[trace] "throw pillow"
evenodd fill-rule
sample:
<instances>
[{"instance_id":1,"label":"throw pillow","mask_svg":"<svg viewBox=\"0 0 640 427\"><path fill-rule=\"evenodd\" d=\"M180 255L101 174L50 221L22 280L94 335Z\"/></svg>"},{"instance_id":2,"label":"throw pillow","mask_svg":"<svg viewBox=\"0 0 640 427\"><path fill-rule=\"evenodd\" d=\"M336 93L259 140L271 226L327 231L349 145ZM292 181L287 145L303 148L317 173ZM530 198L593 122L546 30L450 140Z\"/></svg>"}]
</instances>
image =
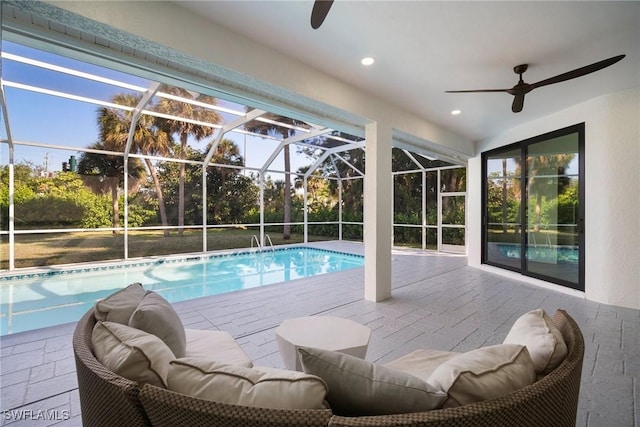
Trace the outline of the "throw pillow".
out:
<instances>
[{"instance_id":1,"label":"throw pillow","mask_svg":"<svg viewBox=\"0 0 640 427\"><path fill-rule=\"evenodd\" d=\"M183 394L217 402L237 405L277 409L322 409L327 390L326 384L318 377L299 372L263 367L250 368L224 364L216 361L194 358L182 358L172 362L169 370L168 379L169 389Z\"/></svg>"},{"instance_id":2,"label":"throw pillow","mask_svg":"<svg viewBox=\"0 0 640 427\"><path fill-rule=\"evenodd\" d=\"M329 388L327 399L334 413L347 416L378 415L427 411L441 407L440 406L447 396L443 391L416 377L398 370L379 365L343 353L301 346L298 350L304 372L318 376L326 382Z\"/></svg>"},{"instance_id":3,"label":"throw pillow","mask_svg":"<svg viewBox=\"0 0 640 427\"><path fill-rule=\"evenodd\" d=\"M166 388L166 380L170 361L174 359L174 355L164 342L154 335L139 330L128 326L113 322L106 322L98 321L94 327L92 334L92 345L96 359L108 369L121 376L142 384L147 383L161 387Z\"/></svg>"},{"instance_id":4,"label":"throw pillow","mask_svg":"<svg viewBox=\"0 0 640 427\"><path fill-rule=\"evenodd\" d=\"M566 344L560 331L549 316L541 309L536 309L523 315L518 319L514 323L504 342L508 344L517 344L526 346L536 369L536 373L540 375L546 375L557 367L564 359L568 352Z\"/></svg>"},{"instance_id":5,"label":"throw pillow","mask_svg":"<svg viewBox=\"0 0 640 427\"><path fill-rule=\"evenodd\" d=\"M144 296L145 291L140 283L134 283L122 289L99 301L95 305L94 316L97 321L110 321L122 324L127 325L132 314Z\"/></svg>"},{"instance_id":6,"label":"throw pillow","mask_svg":"<svg viewBox=\"0 0 640 427\"><path fill-rule=\"evenodd\" d=\"M129 326L136 328L155 335L164 341L174 354L176 358L184 357L186 350L186 337L183 325L179 317L169 302L160 295L152 291L148 291L136 309L132 314L129 320Z\"/></svg>"},{"instance_id":7,"label":"throw pillow","mask_svg":"<svg viewBox=\"0 0 640 427\"><path fill-rule=\"evenodd\" d=\"M446 391L448 395L443 407L448 408L496 398L531 384L536 380L534 367L526 347L512 344L501 344L482 348L461 354L448 360L435 369L428 382Z\"/></svg>"}]
</instances>

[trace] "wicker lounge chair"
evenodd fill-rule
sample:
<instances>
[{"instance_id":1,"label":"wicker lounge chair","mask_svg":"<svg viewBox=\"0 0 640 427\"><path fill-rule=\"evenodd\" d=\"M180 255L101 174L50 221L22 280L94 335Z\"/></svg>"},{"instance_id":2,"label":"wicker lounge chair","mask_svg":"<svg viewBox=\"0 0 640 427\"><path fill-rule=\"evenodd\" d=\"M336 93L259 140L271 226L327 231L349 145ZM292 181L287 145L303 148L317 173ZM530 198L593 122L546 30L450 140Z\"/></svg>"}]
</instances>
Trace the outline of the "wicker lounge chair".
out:
<instances>
[{"instance_id":1,"label":"wicker lounge chair","mask_svg":"<svg viewBox=\"0 0 640 427\"><path fill-rule=\"evenodd\" d=\"M490 426L575 427L584 349L584 341L578 325L564 310L555 312L554 321L562 332L568 348L567 357L554 371L533 384L499 398L454 408L407 414L357 417L344 417L333 415L330 410L286 410L255 408L217 403L188 396L146 384L142 389L137 383L123 378L108 370L95 359L91 347L91 333L95 322L92 309L79 322L74 333L73 344L76 362L83 423L87 426L111 426L115 425L144 426L206 425L223 427L302 426Z\"/></svg>"}]
</instances>

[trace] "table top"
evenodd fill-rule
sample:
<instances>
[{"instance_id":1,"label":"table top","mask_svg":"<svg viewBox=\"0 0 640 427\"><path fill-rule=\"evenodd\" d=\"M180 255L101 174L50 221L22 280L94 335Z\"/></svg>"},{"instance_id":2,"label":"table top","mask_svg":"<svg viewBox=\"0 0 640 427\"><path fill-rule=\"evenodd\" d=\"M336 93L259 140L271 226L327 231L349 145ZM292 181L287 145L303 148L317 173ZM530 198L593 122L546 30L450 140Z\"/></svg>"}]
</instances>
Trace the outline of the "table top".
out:
<instances>
[{"instance_id":1,"label":"table top","mask_svg":"<svg viewBox=\"0 0 640 427\"><path fill-rule=\"evenodd\" d=\"M331 316L308 316L284 320L276 329L274 333L283 339L288 341L297 346L301 346L318 347L330 350L338 350L353 347L367 346L369 342L371 332L370 328L348 319Z\"/></svg>"}]
</instances>

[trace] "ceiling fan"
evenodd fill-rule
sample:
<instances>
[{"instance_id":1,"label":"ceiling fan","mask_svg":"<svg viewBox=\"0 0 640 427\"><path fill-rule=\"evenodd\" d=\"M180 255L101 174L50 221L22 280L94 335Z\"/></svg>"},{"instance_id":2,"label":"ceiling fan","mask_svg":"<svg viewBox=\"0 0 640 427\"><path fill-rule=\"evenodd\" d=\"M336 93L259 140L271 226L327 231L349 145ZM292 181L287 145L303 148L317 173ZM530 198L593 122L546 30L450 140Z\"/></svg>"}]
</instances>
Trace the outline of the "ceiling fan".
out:
<instances>
[{"instance_id":1,"label":"ceiling fan","mask_svg":"<svg viewBox=\"0 0 640 427\"><path fill-rule=\"evenodd\" d=\"M525 94L526 94L537 88L548 85L558 83L586 75L610 66L623 59L627 55L620 55L613 57L552 77L548 78L532 84L525 83L521 75L528 69L528 64L524 64L518 65L513 68L514 72L519 75L519 80L517 84L511 88L507 89L489 89L467 90L444 91L448 93L494 92L505 92L514 96L511 110L515 113L522 111L523 107Z\"/></svg>"},{"instance_id":2,"label":"ceiling fan","mask_svg":"<svg viewBox=\"0 0 640 427\"><path fill-rule=\"evenodd\" d=\"M325 19L333 3L333 0L315 0L312 11L311 18L311 25L313 29L318 29Z\"/></svg>"}]
</instances>

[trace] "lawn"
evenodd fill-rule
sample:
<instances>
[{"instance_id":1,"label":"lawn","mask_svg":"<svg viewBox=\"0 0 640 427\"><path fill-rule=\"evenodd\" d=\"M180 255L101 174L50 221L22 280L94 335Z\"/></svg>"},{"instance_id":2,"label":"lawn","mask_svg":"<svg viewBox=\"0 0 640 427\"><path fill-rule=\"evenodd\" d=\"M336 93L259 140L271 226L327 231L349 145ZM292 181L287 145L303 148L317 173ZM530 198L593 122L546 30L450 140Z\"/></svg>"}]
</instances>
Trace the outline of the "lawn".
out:
<instances>
[{"instance_id":1,"label":"lawn","mask_svg":"<svg viewBox=\"0 0 640 427\"><path fill-rule=\"evenodd\" d=\"M15 245L15 260L16 268L33 267L124 259L124 234L93 232L84 232L17 235ZM198 252L202 252L202 230L186 230L181 237L176 230L172 231L168 237L164 237L162 231L152 230L150 231L131 231L128 236L129 244L129 258ZM252 236L258 234L257 230L235 228L209 229L207 236L207 247L208 251L251 247ZM281 233L269 233L274 245L297 243L303 243L303 234L292 234L290 240L284 240ZM8 269L8 240L4 238L0 245L0 269ZM309 236L309 241L331 240L331 237Z\"/></svg>"}]
</instances>

